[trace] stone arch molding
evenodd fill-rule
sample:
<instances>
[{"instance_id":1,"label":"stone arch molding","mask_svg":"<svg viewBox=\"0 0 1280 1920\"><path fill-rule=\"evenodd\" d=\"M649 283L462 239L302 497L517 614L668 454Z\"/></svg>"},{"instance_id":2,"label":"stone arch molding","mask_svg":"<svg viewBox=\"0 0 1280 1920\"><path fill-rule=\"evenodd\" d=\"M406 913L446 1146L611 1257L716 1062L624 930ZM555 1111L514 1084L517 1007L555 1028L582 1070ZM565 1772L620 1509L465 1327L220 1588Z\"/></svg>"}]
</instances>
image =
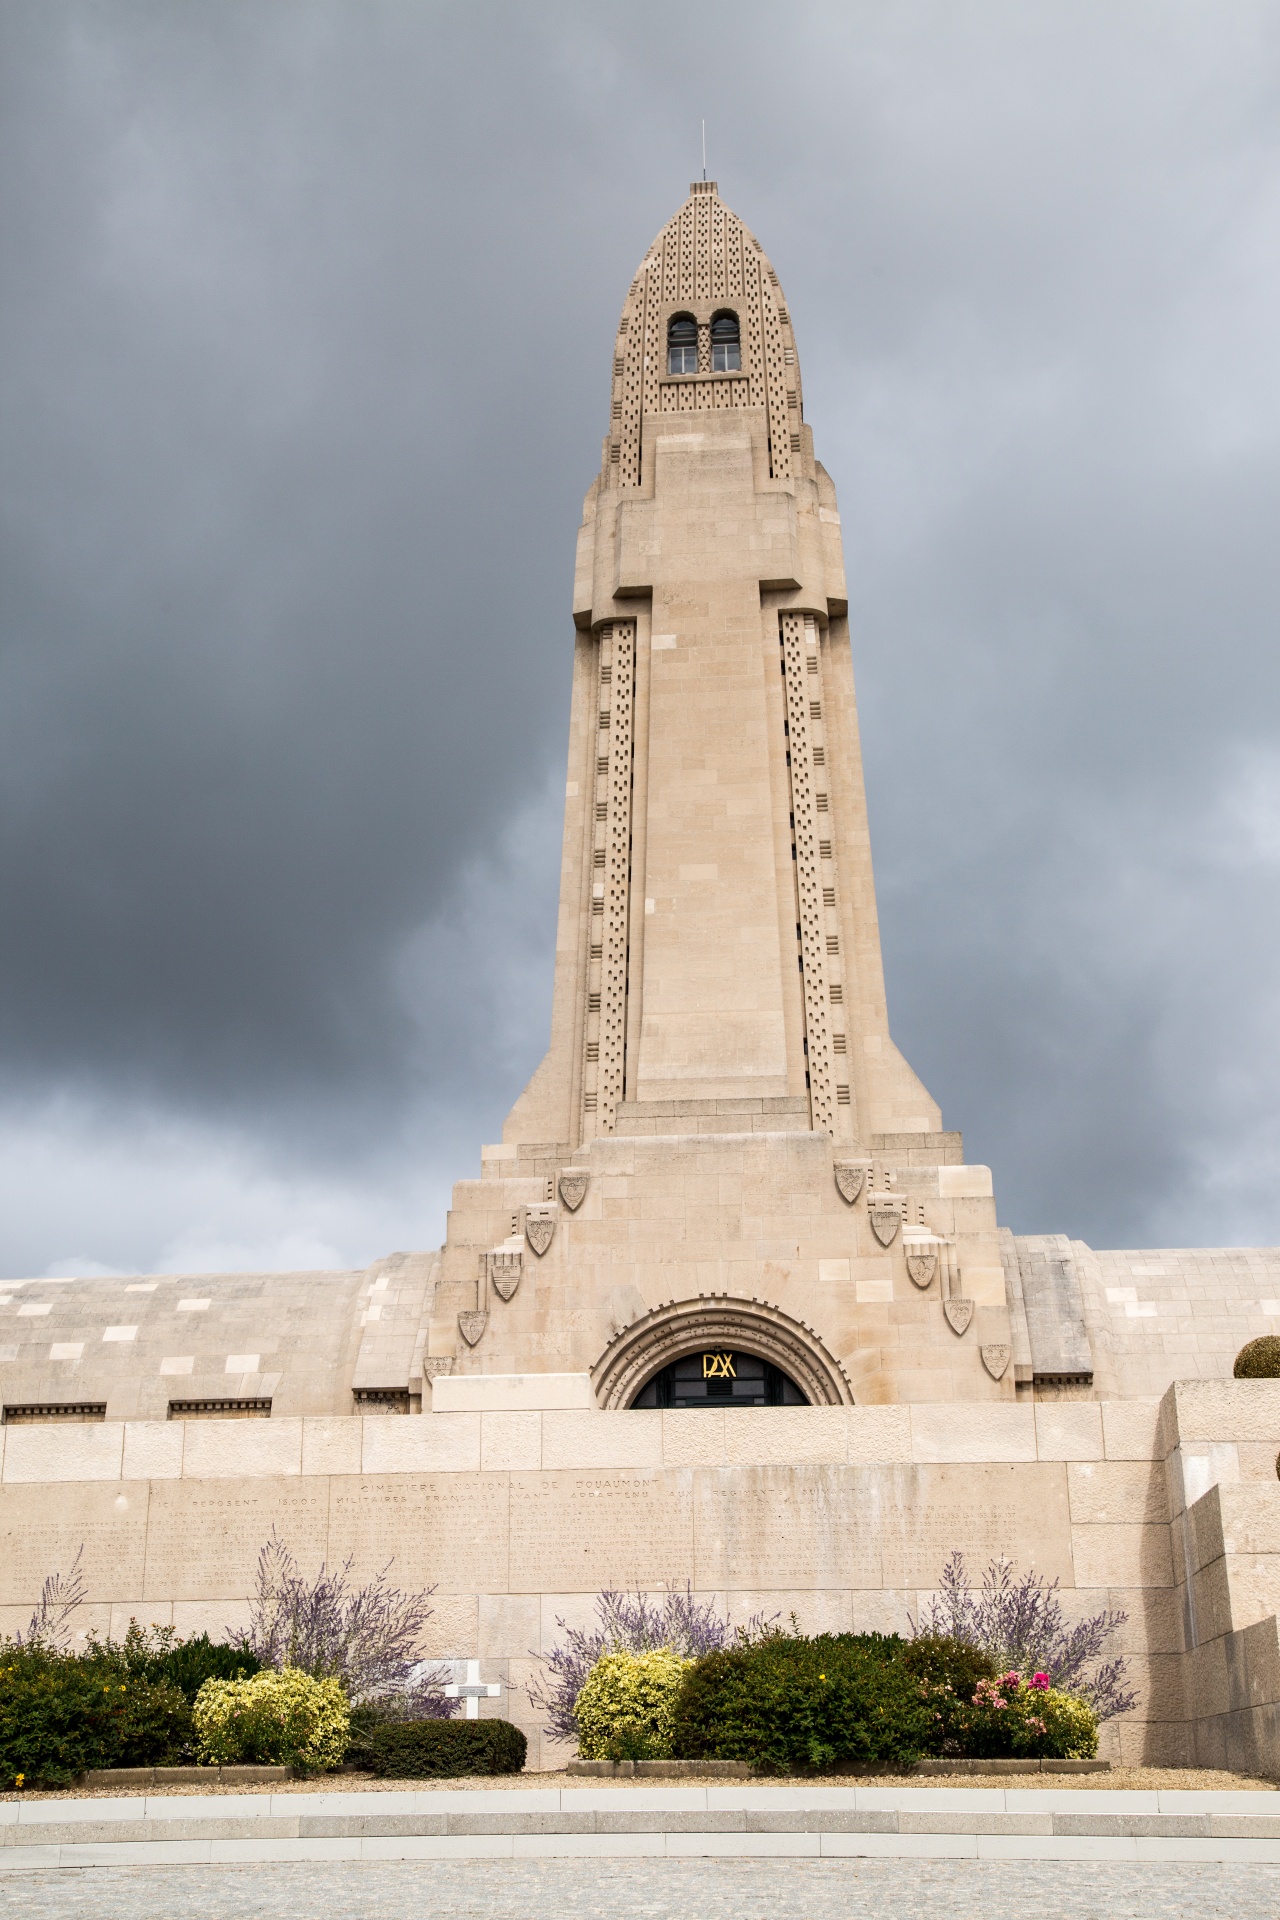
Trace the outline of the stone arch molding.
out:
<instances>
[{"instance_id":1,"label":"stone arch molding","mask_svg":"<svg viewBox=\"0 0 1280 1920\"><path fill-rule=\"evenodd\" d=\"M716 1293L667 1303L650 1311L617 1333L609 1342L590 1372L598 1404L604 1410L626 1409L648 1379L667 1364L701 1348L734 1348L755 1353L787 1372L813 1405L853 1405L852 1385L841 1363L829 1352L815 1329L766 1301Z\"/></svg>"}]
</instances>

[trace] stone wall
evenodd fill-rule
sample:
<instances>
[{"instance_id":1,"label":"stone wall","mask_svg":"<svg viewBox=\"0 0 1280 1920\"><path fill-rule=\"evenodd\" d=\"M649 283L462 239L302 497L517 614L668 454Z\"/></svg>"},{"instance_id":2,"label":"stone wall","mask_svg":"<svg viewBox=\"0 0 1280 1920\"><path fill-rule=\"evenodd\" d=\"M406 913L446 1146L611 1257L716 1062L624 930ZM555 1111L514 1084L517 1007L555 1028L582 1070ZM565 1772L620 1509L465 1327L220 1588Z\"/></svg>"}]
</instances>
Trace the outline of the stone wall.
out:
<instances>
[{"instance_id":1,"label":"stone wall","mask_svg":"<svg viewBox=\"0 0 1280 1920\"><path fill-rule=\"evenodd\" d=\"M258 1548L275 1526L307 1568L351 1554L362 1576L394 1556L397 1580L437 1586L430 1651L442 1657L480 1657L485 1678L507 1680L512 1692L497 1705L538 1738L524 1690L536 1651L555 1643L558 1617L585 1622L600 1587L689 1581L742 1620L758 1612L797 1617L806 1629L904 1629L955 1546L977 1567L997 1552L1061 1581L1070 1615L1114 1606L1130 1614L1122 1637L1142 1698L1136 1714L1108 1729L1106 1750L1125 1761L1229 1758L1280 1773L1280 1672L1274 1616L1280 1603L1280 1383L1182 1384L1160 1400L1042 1405L942 1405L604 1413L586 1410L437 1413L426 1419L297 1418L252 1422L120 1422L4 1428L0 1496L0 1629L23 1626L44 1575L67 1567L83 1542L89 1594L82 1625L120 1633L131 1615L213 1633L243 1619Z\"/></svg>"}]
</instances>

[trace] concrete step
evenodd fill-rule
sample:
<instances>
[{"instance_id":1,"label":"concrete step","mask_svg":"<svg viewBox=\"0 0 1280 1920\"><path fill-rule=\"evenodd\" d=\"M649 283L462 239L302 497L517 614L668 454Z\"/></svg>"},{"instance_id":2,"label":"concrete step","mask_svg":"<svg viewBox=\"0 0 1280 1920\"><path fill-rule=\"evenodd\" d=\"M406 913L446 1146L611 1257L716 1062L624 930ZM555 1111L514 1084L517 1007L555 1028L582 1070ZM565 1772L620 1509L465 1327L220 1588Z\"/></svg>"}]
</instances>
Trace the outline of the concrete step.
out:
<instances>
[{"instance_id":1,"label":"concrete step","mask_svg":"<svg viewBox=\"0 0 1280 1920\"><path fill-rule=\"evenodd\" d=\"M1173 1792L945 1787L771 1787L759 1784L689 1786L628 1786L456 1789L129 1795L77 1798L25 1797L0 1803L0 1872L35 1868L260 1861L577 1857L820 1857L851 1856L1144 1861L1213 1861L1280 1865L1280 1794L1271 1791Z\"/></svg>"}]
</instances>

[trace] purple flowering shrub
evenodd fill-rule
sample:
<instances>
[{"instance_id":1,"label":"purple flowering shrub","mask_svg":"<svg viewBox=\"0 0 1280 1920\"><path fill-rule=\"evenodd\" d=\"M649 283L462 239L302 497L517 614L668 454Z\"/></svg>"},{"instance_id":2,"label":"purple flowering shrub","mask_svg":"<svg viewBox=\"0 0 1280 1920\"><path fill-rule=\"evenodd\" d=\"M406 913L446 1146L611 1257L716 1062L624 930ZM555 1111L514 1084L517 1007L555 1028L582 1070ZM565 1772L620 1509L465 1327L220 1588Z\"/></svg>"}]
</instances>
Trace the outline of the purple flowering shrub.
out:
<instances>
[{"instance_id":1,"label":"purple flowering shrub","mask_svg":"<svg viewBox=\"0 0 1280 1920\"><path fill-rule=\"evenodd\" d=\"M977 1590L971 1585L963 1554L956 1550L944 1566L936 1596L911 1626L915 1637L943 1635L983 1650L1022 1687L1022 1676L1030 1674L1032 1691L1054 1690L1085 1700L1098 1724L1134 1708L1138 1695L1128 1684L1124 1656L1101 1659L1106 1640L1129 1618L1125 1612L1105 1610L1070 1627L1064 1619L1056 1579L1048 1584L1031 1570L1015 1581L1011 1562L992 1559Z\"/></svg>"},{"instance_id":2,"label":"purple flowering shrub","mask_svg":"<svg viewBox=\"0 0 1280 1920\"><path fill-rule=\"evenodd\" d=\"M68 1650L72 1636L71 1617L84 1602L86 1593L85 1578L82 1566L84 1547L82 1542L66 1576L56 1572L47 1576L25 1634L18 1632L13 1638L16 1646L41 1647L50 1652L61 1653Z\"/></svg>"},{"instance_id":3,"label":"purple flowering shrub","mask_svg":"<svg viewBox=\"0 0 1280 1920\"><path fill-rule=\"evenodd\" d=\"M432 1610L428 1603L434 1588L408 1593L388 1583L391 1561L363 1587L350 1580L351 1558L332 1570L324 1563L309 1581L273 1528L271 1539L260 1552L247 1632L228 1632L228 1639L252 1652L261 1665L279 1671L293 1666L317 1679L338 1678L352 1705L374 1707L379 1719L412 1720L450 1718L460 1703L444 1696L447 1670L424 1660L419 1645Z\"/></svg>"},{"instance_id":4,"label":"purple flowering shrub","mask_svg":"<svg viewBox=\"0 0 1280 1920\"><path fill-rule=\"evenodd\" d=\"M597 1596L595 1604L598 1625L591 1629L570 1628L557 1616L565 1640L546 1655L534 1654L544 1669L525 1688L533 1707L546 1714L545 1731L555 1738L576 1744L579 1731L573 1712L579 1693L596 1662L607 1652L643 1653L665 1648L683 1658L695 1658L759 1636L766 1624L760 1614L736 1630L710 1603L696 1600L687 1584L683 1590L669 1584L659 1601L642 1592L629 1593L607 1590Z\"/></svg>"}]
</instances>

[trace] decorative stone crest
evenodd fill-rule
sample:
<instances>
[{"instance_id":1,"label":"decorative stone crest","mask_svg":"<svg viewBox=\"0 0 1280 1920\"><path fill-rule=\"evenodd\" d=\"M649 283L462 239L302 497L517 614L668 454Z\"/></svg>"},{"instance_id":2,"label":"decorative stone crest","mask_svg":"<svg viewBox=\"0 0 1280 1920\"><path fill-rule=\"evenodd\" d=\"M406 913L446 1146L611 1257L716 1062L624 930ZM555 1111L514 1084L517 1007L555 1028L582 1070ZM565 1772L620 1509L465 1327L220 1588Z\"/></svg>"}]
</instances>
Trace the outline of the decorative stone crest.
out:
<instances>
[{"instance_id":1,"label":"decorative stone crest","mask_svg":"<svg viewBox=\"0 0 1280 1920\"><path fill-rule=\"evenodd\" d=\"M834 1174L836 1185L843 1199L850 1205L854 1204L862 1192L869 1170L866 1164L839 1160L834 1163Z\"/></svg>"},{"instance_id":2,"label":"decorative stone crest","mask_svg":"<svg viewBox=\"0 0 1280 1920\"><path fill-rule=\"evenodd\" d=\"M957 1295L943 1301L944 1312L952 1329L958 1336L962 1336L969 1326L974 1310L974 1301Z\"/></svg>"},{"instance_id":3,"label":"decorative stone crest","mask_svg":"<svg viewBox=\"0 0 1280 1920\"><path fill-rule=\"evenodd\" d=\"M498 1248L485 1253L482 1257L487 1267L487 1277L493 1288L503 1301L509 1301L515 1294L522 1276L522 1253L521 1249Z\"/></svg>"},{"instance_id":4,"label":"decorative stone crest","mask_svg":"<svg viewBox=\"0 0 1280 1920\"><path fill-rule=\"evenodd\" d=\"M525 1209L524 1228L526 1237L531 1248L539 1257L543 1256L550 1246L555 1230L557 1218L557 1208L553 1205L530 1206Z\"/></svg>"},{"instance_id":5,"label":"decorative stone crest","mask_svg":"<svg viewBox=\"0 0 1280 1920\"><path fill-rule=\"evenodd\" d=\"M1002 1378L1008 1366L1011 1355L1010 1345L1001 1343L994 1343L981 1346L980 1351L983 1364L990 1376L997 1381Z\"/></svg>"},{"instance_id":6,"label":"decorative stone crest","mask_svg":"<svg viewBox=\"0 0 1280 1920\"><path fill-rule=\"evenodd\" d=\"M450 1374L454 1363L454 1356L425 1356L422 1361L423 1376L430 1380Z\"/></svg>"},{"instance_id":7,"label":"decorative stone crest","mask_svg":"<svg viewBox=\"0 0 1280 1920\"><path fill-rule=\"evenodd\" d=\"M462 1311L458 1315L459 1331L469 1347L474 1347L484 1334L488 1318L487 1311Z\"/></svg>"},{"instance_id":8,"label":"decorative stone crest","mask_svg":"<svg viewBox=\"0 0 1280 1920\"><path fill-rule=\"evenodd\" d=\"M589 1183L589 1173L583 1169L571 1168L561 1170L558 1175L557 1186L560 1198L563 1203L570 1212L576 1212L585 1197Z\"/></svg>"},{"instance_id":9,"label":"decorative stone crest","mask_svg":"<svg viewBox=\"0 0 1280 1920\"><path fill-rule=\"evenodd\" d=\"M902 1210L895 1197L872 1193L868 1200L868 1218L877 1242L886 1248L890 1245L898 1232L902 1219Z\"/></svg>"},{"instance_id":10,"label":"decorative stone crest","mask_svg":"<svg viewBox=\"0 0 1280 1920\"><path fill-rule=\"evenodd\" d=\"M912 1282L922 1290L930 1286L937 1269L938 1260L937 1251L926 1243L911 1242L903 1240L908 1274Z\"/></svg>"}]
</instances>

